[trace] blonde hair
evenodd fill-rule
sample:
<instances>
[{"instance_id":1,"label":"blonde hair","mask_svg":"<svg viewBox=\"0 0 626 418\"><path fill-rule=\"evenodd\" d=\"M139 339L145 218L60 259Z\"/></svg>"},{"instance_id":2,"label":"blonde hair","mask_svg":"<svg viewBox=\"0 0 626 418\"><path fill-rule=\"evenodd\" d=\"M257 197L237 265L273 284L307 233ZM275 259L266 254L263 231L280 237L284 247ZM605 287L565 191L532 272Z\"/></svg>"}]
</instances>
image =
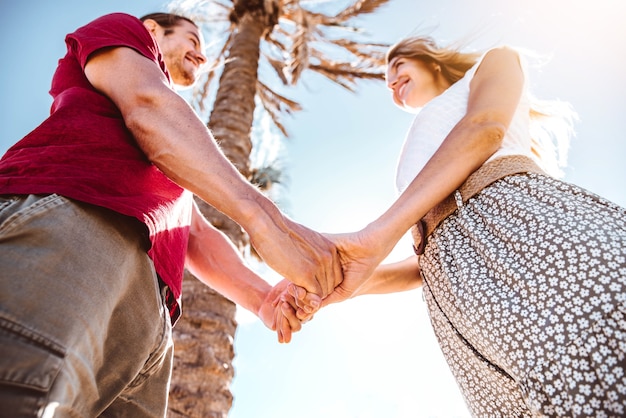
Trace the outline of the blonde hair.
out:
<instances>
[{"instance_id":1,"label":"blonde hair","mask_svg":"<svg viewBox=\"0 0 626 418\"><path fill-rule=\"evenodd\" d=\"M547 173L560 178L563 174L562 168L566 166L568 149L570 140L574 133L573 124L578 117L569 103L556 100L540 100L530 95L530 119L531 151L540 165ZM411 36L398 42L389 49L386 55L386 64L398 57L419 60L423 62L437 64L441 69L442 76L452 85L463 77L467 71L475 65L483 54L479 52L462 52L459 47L448 46L444 47L439 46L433 38L426 36Z\"/></svg>"}]
</instances>

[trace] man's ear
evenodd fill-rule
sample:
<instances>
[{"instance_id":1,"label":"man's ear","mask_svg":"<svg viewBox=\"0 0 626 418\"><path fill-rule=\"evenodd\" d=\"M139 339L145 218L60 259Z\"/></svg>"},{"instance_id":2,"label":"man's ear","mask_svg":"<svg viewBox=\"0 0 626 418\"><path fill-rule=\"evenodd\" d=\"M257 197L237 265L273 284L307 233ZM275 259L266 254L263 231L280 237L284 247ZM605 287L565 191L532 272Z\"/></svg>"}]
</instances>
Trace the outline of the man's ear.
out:
<instances>
[{"instance_id":1,"label":"man's ear","mask_svg":"<svg viewBox=\"0 0 626 418\"><path fill-rule=\"evenodd\" d=\"M143 23L147 30L155 37L157 36L157 32L159 27L160 27L156 21L152 19L146 19Z\"/></svg>"}]
</instances>

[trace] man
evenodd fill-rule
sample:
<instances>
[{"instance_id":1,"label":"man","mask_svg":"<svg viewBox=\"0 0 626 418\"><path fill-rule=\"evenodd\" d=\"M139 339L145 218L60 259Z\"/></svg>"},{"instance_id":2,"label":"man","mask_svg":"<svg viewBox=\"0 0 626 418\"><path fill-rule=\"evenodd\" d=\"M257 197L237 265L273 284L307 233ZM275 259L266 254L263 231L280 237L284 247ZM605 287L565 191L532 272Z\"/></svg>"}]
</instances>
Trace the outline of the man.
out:
<instances>
[{"instance_id":1,"label":"man","mask_svg":"<svg viewBox=\"0 0 626 418\"><path fill-rule=\"evenodd\" d=\"M285 341L301 327L294 310L294 300L285 292L286 281L272 288L246 266L230 242L201 216L191 197L195 194L242 225L263 259L279 273L322 298L343 280L335 247L322 236L288 219L226 160L205 125L173 90L171 84L192 85L205 59L201 34L192 20L159 12L139 19L120 13L101 17L65 37L68 49L53 78L51 93L54 100L49 118L5 153L0 163L0 412L9 416L165 416L172 357L171 328L179 314L182 274L185 266L201 280L256 314Z\"/></svg>"}]
</instances>

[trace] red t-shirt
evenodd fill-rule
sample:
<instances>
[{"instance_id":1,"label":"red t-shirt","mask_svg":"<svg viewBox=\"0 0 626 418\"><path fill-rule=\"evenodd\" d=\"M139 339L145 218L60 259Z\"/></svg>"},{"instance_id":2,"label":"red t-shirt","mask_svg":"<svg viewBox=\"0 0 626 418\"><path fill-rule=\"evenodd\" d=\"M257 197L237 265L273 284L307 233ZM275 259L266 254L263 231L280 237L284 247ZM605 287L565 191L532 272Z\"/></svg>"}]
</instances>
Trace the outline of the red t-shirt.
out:
<instances>
[{"instance_id":1,"label":"red t-shirt","mask_svg":"<svg viewBox=\"0 0 626 418\"><path fill-rule=\"evenodd\" d=\"M157 43L138 18L124 14L116 13L103 16L66 36L67 54L60 60L52 81L51 93L53 100L50 117L7 151L0 161L0 194L38 194L55 193L84 202L105 207L140 220L148 227L152 246L148 252L160 277L170 288L176 300L170 307L173 314L178 315L184 265L191 218L192 194L176 185L148 160L125 125L121 113L111 100L93 88L84 74L85 63L93 52L106 47L129 47L153 61L169 77Z\"/></svg>"}]
</instances>

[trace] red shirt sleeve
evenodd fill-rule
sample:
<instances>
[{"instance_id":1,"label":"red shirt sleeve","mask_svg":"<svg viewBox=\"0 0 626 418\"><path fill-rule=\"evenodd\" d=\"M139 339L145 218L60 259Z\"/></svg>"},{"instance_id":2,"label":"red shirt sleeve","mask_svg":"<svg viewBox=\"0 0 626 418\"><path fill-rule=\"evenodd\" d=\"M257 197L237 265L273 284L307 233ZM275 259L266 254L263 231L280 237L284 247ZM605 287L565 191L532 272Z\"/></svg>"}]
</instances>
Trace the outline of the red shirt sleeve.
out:
<instances>
[{"instance_id":1,"label":"red shirt sleeve","mask_svg":"<svg viewBox=\"0 0 626 418\"><path fill-rule=\"evenodd\" d=\"M110 47L129 47L160 65L161 69L167 74L166 68L156 41L151 35L140 20L130 15L122 13L113 13L101 17L67 35L65 40L70 54L74 55L83 69L88 59L92 53L100 49Z\"/></svg>"}]
</instances>

